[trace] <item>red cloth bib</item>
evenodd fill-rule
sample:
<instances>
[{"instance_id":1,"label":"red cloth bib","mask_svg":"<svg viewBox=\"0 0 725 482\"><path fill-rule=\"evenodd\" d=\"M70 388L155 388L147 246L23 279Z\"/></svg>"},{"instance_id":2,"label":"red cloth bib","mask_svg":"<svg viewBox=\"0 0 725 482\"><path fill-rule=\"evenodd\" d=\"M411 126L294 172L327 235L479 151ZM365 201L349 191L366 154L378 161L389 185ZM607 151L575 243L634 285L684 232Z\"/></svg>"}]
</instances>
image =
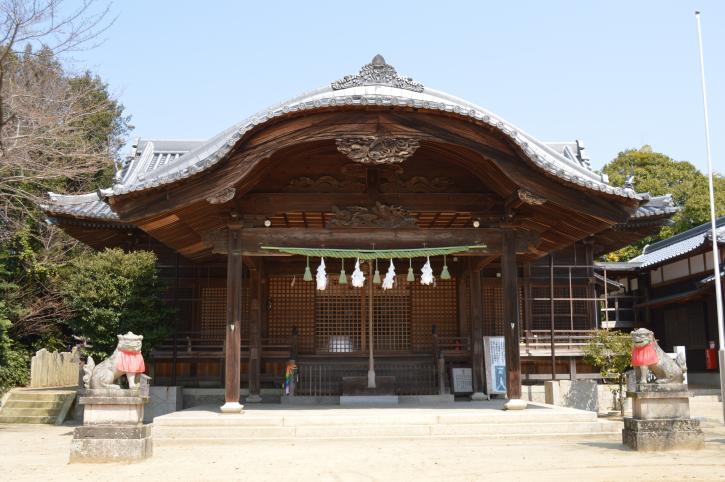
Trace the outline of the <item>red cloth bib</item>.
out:
<instances>
[{"instance_id":1,"label":"red cloth bib","mask_svg":"<svg viewBox=\"0 0 725 482\"><path fill-rule=\"evenodd\" d=\"M119 350L117 362L117 370L126 373L143 373L145 370L145 366L142 354L139 352L132 352Z\"/></svg>"},{"instance_id":2,"label":"red cloth bib","mask_svg":"<svg viewBox=\"0 0 725 482\"><path fill-rule=\"evenodd\" d=\"M656 351L654 347L654 343L651 343L643 347L634 346L632 352L632 366L636 367L639 366L647 366L655 364L658 362L658 357Z\"/></svg>"}]
</instances>

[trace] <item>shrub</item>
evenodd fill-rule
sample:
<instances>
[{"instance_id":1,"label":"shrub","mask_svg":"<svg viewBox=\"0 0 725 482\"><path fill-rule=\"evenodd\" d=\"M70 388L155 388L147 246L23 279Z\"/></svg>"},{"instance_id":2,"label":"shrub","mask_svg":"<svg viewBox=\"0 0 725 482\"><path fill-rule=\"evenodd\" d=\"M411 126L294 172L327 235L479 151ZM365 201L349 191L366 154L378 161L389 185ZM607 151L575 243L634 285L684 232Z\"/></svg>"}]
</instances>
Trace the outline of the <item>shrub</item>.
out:
<instances>
[{"instance_id":1,"label":"shrub","mask_svg":"<svg viewBox=\"0 0 725 482\"><path fill-rule=\"evenodd\" d=\"M131 331L144 336L143 347L145 353L169 334L173 310L161 300L165 290L157 275L155 254L145 251L126 253L119 249L107 249L101 252L76 258L68 264L62 272L61 288L65 301L73 312L67 323L75 334L87 338L92 346L86 351L95 357L101 358L112 352L117 344L117 335Z\"/></svg>"},{"instance_id":2,"label":"shrub","mask_svg":"<svg viewBox=\"0 0 725 482\"><path fill-rule=\"evenodd\" d=\"M29 354L24 350L13 345L9 345L4 348L0 357L0 396L13 387L27 385L30 376L29 369Z\"/></svg>"},{"instance_id":3,"label":"shrub","mask_svg":"<svg viewBox=\"0 0 725 482\"><path fill-rule=\"evenodd\" d=\"M632 342L631 335L628 333L605 329L601 329L596 331L593 337L590 341L584 348L584 359L592 365L600 369L600 373L604 379L615 379L619 386L619 394L620 406L623 410L622 400L625 372L631 367L631 360Z\"/></svg>"}]
</instances>

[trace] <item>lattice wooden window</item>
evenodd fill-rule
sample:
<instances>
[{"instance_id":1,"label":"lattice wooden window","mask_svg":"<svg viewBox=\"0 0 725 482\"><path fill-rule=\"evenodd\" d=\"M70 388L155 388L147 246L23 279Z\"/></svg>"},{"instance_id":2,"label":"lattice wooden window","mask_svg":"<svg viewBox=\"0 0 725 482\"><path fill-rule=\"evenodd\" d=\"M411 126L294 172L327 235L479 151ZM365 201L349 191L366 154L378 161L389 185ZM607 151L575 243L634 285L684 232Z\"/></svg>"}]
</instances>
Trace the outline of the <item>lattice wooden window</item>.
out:
<instances>
[{"instance_id":1,"label":"lattice wooden window","mask_svg":"<svg viewBox=\"0 0 725 482\"><path fill-rule=\"evenodd\" d=\"M413 351L430 351L432 344L432 325L437 325L439 335L443 337L455 337L459 335L456 280L437 280L434 286L425 286L417 282L411 284L411 296L412 318L411 334Z\"/></svg>"},{"instance_id":2,"label":"lattice wooden window","mask_svg":"<svg viewBox=\"0 0 725 482\"><path fill-rule=\"evenodd\" d=\"M378 286L374 286L373 297L373 332L374 350L380 352L392 352L409 351L410 347L410 288L408 283L398 281L393 289L385 291Z\"/></svg>"},{"instance_id":3,"label":"lattice wooden window","mask_svg":"<svg viewBox=\"0 0 725 482\"><path fill-rule=\"evenodd\" d=\"M269 338L288 339L292 333L293 327L298 327L298 348L301 353L314 353L315 347L314 343L315 337L315 289L314 282L304 282L299 277L285 276L269 277L268 283L269 291L268 331Z\"/></svg>"},{"instance_id":4,"label":"lattice wooden window","mask_svg":"<svg viewBox=\"0 0 725 482\"><path fill-rule=\"evenodd\" d=\"M483 294L482 298L483 308L483 336L501 336L504 334L503 329L503 312L502 287L500 279L489 279L483 278L482 285Z\"/></svg>"},{"instance_id":5,"label":"lattice wooden window","mask_svg":"<svg viewBox=\"0 0 725 482\"><path fill-rule=\"evenodd\" d=\"M482 285L483 294L482 298L483 306L483 336L504 336L503 305L503 292L501 279L497 278L483 278ZM523 330L523 319L525 311L524 287L519 279L518 296L519 311L518 316L521 330Z\"/></svg>"},{"instance_id":6,"label":"lattice wooden window","mask_svg":"<svg viewBox=\"0 0 725 482\"><path fill-rule=\"evenodd\" d=\"M315 308L316 314L316 351L326 353L349 353L360 352L363 348L362 344L361 297L361 290L352 288L351 285L338 285L338 276L328 276L328 284L325 290L316 292Z\"/></svg>"},{"instance_id":7,"label":"lattice wooden window","mask_svg":"<svg viewBox=\"0 0 725 482\"><path fill-rule=\"evenodd\" d=\"M459 336L464 337L469 337L471 333L470 302L470 288L468 276L463 276L458 280L457 291L458 289L457 295L458 301L457 305L459 320L460 318Z\"/></svg>"},{"instance_id":8,"label":"lattice wooden window","mask_svg":"<svg viewBox=\"0 0 725 482\"><path fill-rule=\"evenodd\" d=\"M227 302L226 295L227 292L226 287L200 287L200 294L201 299L200 308L200 325L201 337L204 339L223 339L225 336L226 324L226 306ZM242 309L241 332L240 336L244 338L248 337L248 333L250 310L250 304L248 284L244 280L242 290Z\"/></svg>"},{"instance_id":9,"label":"lattice wooden window","mask_svg":"<svg viewBox=\"0 0 725 482\"><path fill-rule=\"evenodd\" d=\"M568 286L554 285L554 322L556 330L576 330L589 329L590 325L587 305L587 301L569 300L570 295ZM551 329L550 296L550 285L539 284L531 287L532 298L540 298L532 301L532 329ZM586 286L574 285L572 289L572 298L586 298L587 294Z\"/></svg>"},{"instance_id":10,"label":"lattice wooden window","mask_svg":"<svg viewBox=\"0 0 725 482\"><path fill-rule=\"evenodd\" d=\"M210 287L201 287L201 314L200 325L202 338L207 339L220 339L224 337L226 326L226 288Z\"/></svg>"}]
</instances>

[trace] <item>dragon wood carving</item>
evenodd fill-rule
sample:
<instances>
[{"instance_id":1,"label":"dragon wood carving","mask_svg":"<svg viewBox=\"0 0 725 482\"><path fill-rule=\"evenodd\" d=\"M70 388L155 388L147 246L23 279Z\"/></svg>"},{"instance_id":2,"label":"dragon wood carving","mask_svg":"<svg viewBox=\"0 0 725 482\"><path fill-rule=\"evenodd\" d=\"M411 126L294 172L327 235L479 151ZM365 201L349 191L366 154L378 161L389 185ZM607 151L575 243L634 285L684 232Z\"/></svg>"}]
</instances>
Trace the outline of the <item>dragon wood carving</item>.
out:
<instances>
[{"instance_id":1,"label":"dragon wood carving","mask_svg":"<svg viewBox=\"0 0 725 482\"><path fill-rule=\"evenodd\" d=\"M416 217L406 210L398 206L390 206L377 202L374 207L354 206L343 209L341 209L336 206L332 206L333 216L327 220L326 227L376 227L389 228L416 227Z\"/></svg>"},{"instance_id":2,"label":"dragon wood carving","mask_svg":"<svg viewBox=\"0 0 725 482\"><path fill-rule=\"evenodd\" d=\"M375 165L401 163L414 154L420 145L418 140L408 137L394 137L381 135L379 136L357 136L343 137L336 139L336 143L338 151L345 155L352 161L368 165Z\"/></svg>"}]
</instances>

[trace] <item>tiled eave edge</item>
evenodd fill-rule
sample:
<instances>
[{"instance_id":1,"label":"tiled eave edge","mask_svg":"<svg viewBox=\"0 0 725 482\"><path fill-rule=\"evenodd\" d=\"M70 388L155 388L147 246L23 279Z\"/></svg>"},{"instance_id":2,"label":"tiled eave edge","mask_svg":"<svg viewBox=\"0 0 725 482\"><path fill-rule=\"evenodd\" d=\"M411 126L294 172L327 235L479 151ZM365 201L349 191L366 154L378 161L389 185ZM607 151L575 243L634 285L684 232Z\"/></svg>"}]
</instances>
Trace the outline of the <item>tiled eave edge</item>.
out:
<instances>
[{"instance_id":1,"label":"tiled eave edge","mask_svg":"<svg viewBox=\"0 0 725 482\"><path fill-rule=\"evenodd\" d=\"M48 212L47 220L49 224L56 225L67 225L78 226L96 229L106 229L129 230L137 229L136 225L96 219L92 218L87 218L67 217L67 215L52 215Z\"/></svg>"},{"instance_id":2,"label":"tiled eave edge","mask_svg":"<svg viewBox=\"0 0 725 482\"><path fill-rule=\"evenodd\" d=\"M93 213L86 213L81 210L68 206L49 204L41 204L40 207L47 215L54 216L68 216L76 219L99 220L109 221L110 222L119 221L117 214L111 211L107 214Z\"/></svg>"},{"instance_id":3,"label":"tiled eave edge","mask_svg":"<svg viewBox=\"0 0 725 482\"><path fill-rule=\"evenodd\" d=\"M291 113L354 105L395 106L434 110L456 114L485 123L497 129L513 141L531 162L548 174L572 184L592 190L620 197L642 201L644 199L631 189L611 186L594 178L595 173L587 174L584 168L568 165L568 170L560 163L569 164L570 162L539 145L536 141L490 113L472 105L434 99L433 95L428 93L420 94L418 98L401 95L390 95L374 93L352 94L345 91L328 91L312 94L304 99L280 106L257 115L230 129L200 149L187 154L188 160L180 159L186 166L174 171L175 165L164 166L163 172L159 172L158 176L132 185L117 185L112 188L112 196L117 196L167 185L188 178L206 170L220 162L244 135L256 127ZM385 88L379 90L396 91L400 89Z\"/></svg>"}]
</instances>

